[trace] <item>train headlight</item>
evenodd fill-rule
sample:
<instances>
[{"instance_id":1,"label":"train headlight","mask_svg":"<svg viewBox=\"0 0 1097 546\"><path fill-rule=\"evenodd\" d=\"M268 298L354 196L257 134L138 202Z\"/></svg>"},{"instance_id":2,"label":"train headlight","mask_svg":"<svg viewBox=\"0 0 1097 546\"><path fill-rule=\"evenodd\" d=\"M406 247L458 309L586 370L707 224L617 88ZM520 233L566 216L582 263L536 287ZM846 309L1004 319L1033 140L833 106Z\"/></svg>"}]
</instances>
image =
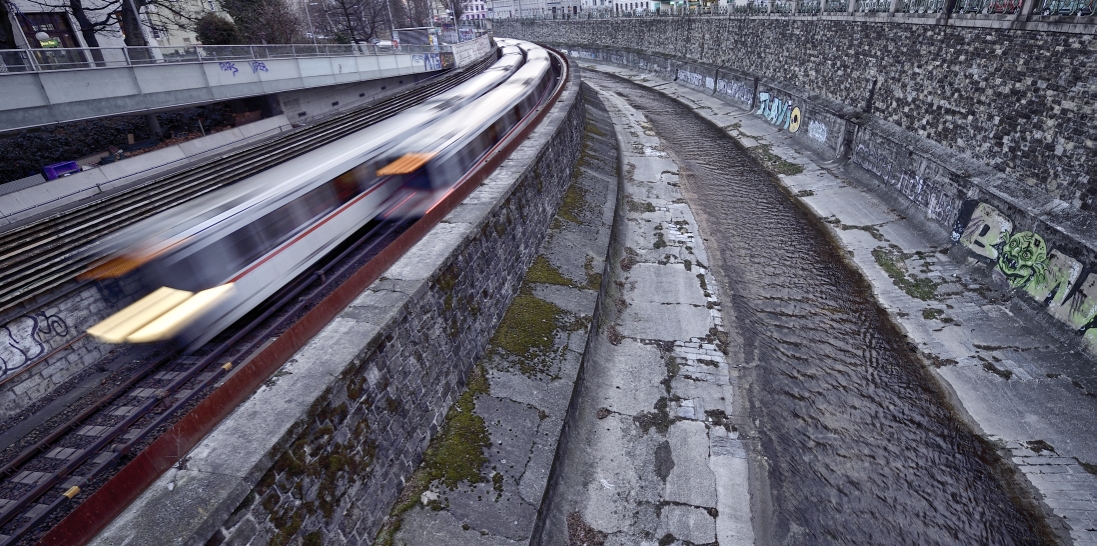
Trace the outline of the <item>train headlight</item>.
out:
<instances>
[{"instance_id":1,"label":"train headlight","mask_svg":"<svg viewBox=\"0 0 1097 546\"><path fill-rule=\"evenodd\" d=\"M132 342L139 343L164 340L173 337L189 324L222 301L232 295L235 289L234 284L229 283L195 293L164 287L157 290L88 329L89 334L105 342L112 343Z\"/></svg>"}]
</instances>

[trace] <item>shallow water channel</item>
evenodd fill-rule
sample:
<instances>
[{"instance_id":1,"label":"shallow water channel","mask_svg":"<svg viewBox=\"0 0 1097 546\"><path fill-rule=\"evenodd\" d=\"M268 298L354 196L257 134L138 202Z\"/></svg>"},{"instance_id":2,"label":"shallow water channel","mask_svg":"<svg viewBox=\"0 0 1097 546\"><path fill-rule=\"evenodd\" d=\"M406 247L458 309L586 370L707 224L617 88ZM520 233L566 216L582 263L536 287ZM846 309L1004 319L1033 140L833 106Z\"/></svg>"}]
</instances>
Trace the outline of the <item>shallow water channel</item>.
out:
<instances>
[{"instance_id":1,"label":"shallow water channel","mask_svg":"<svg viewBox=\"0 0 1097 546\"><path fill-rule=\"evenodd\" d=\"M671 153L681 161L683 186L715 262L711 265L725 286L725 308L733 340L741 345L741 357L752 370L746 397L768 467L771 515L758 531L776 544L1039 544L1036 523L1011 500L990 464L994 454L947 407L941 392L877 305L864 278L838 257L840 251L821 229L821 224L795 205L760 166L728 136L679 103L656 92L608 76L585 72L583 77L615 90L635 107L644 112Z\"/></svg>"}]
</instances>

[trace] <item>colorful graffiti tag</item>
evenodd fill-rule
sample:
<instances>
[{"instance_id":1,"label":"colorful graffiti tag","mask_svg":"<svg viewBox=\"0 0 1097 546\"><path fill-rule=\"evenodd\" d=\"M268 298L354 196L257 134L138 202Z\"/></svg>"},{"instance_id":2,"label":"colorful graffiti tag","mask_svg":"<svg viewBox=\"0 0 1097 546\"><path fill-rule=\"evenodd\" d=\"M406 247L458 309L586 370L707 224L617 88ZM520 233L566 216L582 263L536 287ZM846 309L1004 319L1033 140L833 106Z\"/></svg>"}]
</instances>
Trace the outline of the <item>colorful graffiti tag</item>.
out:
<instances>
[{"instance_id":1,"label":"colorful graffiti tag","mask_svg":"<svg viewBox=\"0 0 1097 546\"><path fill-rule=\"evenodd\" d=\"M802 115L799 107L793 105L791 100L786 101L775 97L766 92L760 92L758 96L760 108L754 113L762 116L770 122L778 126L791 132L796 132L800 127L802 120Z\"/></svg>"},{"instance_id":2,"label":"colorful graffiti tag","mask_svg":"<svg viewBox=\"0 0 1097 546\"><path fill-rule=\"evenodd\" d=\"M1084 336L1091 345L1097 346L1097 273L1089 273L1081 283L1082 263L1056 250L1049 250L1043 237L1032 231L1013 232L1014 223L992 205L975 201L967 201L962 208L952 234L953 240L995 263L997 271L1003 275L1012 288L1021 289L1036 300L1043 303L1052 316L1067 324Z\"/></svg>"}]
</instances>

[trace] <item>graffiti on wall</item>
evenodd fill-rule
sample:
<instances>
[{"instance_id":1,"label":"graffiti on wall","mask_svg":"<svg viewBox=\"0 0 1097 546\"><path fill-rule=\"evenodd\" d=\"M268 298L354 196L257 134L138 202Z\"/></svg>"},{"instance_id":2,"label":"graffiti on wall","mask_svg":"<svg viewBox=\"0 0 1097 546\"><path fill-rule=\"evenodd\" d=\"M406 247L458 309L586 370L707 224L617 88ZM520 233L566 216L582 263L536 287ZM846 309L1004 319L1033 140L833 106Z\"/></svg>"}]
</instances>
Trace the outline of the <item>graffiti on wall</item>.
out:
<instances>
[{"instance_id":1,"label":"graffiti on wall","mask_svg":"<svg viewBox=\"0 0 1097 546\"><path fill-rule=\"evenodd\" d=\"M926 211L927 217L948 222L955 218L960 211L962 200L950 191L933 181L910 169L895 168L887 149L858 143L852 158L853 162L866 170L875 174L886 182L899 190L903 195L922 206Z\"/></svg>"},{"instance_id":2,"label":"graffiti on wall","mask_svg":"<svg viewBox=\"0 0 1097 546\"><path fill-rule=\"evenodd\" d=\"M590 52L574 50L568 50L564 49L566 50L562 50L565 54L571 57L575 58L591 60L597 60L597 57L594 53Z\"/></svg>"},{"instance_id":3,"label":"graffiti on wall","mask_svg":"<svg viewBox=\"0 0 1097 546\"><path fill-rule=\"evenodd\" d=\"M676 79L697 87L705 87L705 77L700 74L680 69L678 69ZM712 81L710 77L708 81Z\"/></svg>"},{"instance_id":4,"label":"graffiti on wall","mask_svg":"<svg viewBox=\"0 0 1097 546\"><path fill-rule=\"evenodd\" d=\"M753 89L750 87L738 81L728 81L721 78L716 81L716 91L729 97L745 105L749 108L751 104L753 96Z\"/></svg>"},{"instance_id":5,"label":"graffiti on wall","mask_svg":"<svg viewBox=\"0 0 1097 546\"><path fill-rule=\"evenodd\" d=\"M816 120L810 120L808 127L808 133L810 137L819 142L824 143L826 142L828 134L828 130L826 125Z\"/></svg>"},{"instance_id":6,"label":"graffiti on wall","mask_svg":"<svg viewBox=\"0 0 1097 546\"><path fill-rule=\"evenodd\" d=\"M25 315L0 326L0 378L4 378L24 368L63 343L72 330L67 322L61 317L55 314L40 313L33 315Z\"/></svg>"},{"instance_id":7,"label":"graffiti on wall","mask_svg":"<svg viewBox=\"0 0 1097 546\"><path fill-rule=\"evenodd\" d=\"M761 115L771 123L791 132L796 132L800 127L802 120L802 116L799 107L793 105L792 100L783 100L772 95L766 92L760 92L758 96L760 108L754 113Z\"/></svg>"},{"instance_id":8,"label":"graffiti on wall","mask_svg":"<svg viewBox=\"0 0 1097 546\"><path fill-rule=\"evenodd\" d=\"M1021 290L1045 305L1052 316L1070 326L1085 337L1090 344L1097 346L1097 273L1090 273L1082 280L1082 264L1058 250L1049 249L1043 237L1032 231L1014 231L1014 223L996 208L984 202L966 201L953 230L952 239L996 264L996 271L1003 275L1012 288Z\"/></svg>"}]
</instances>

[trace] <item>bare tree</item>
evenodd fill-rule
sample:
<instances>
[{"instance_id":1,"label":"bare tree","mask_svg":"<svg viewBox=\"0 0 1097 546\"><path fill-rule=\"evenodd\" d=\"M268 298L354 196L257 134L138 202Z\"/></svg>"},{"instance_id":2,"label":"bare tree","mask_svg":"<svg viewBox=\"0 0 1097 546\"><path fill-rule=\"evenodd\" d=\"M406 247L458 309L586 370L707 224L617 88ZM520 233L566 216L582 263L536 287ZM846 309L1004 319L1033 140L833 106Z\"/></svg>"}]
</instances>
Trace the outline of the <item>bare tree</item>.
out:
<instances>
[{"instance_id":1,"label":"bare tree","mask_svg":"<svg viewBox=\"0 0 1097 546\"><path fill-rule=\"evenodd\" d=\"M272 43L281 44L298 42L302 36L302 26L300 17L288 4L285 0L222 0L222 6L231 16L246 43Z\"/></svg>"},{"instance_id":2,"label":"bare tree","mask_svg":"<svg viewBox=\"0 0 1097 546\"><path fill-rule=\"evenodd\" d=\"M118 35L120 28L127 46L148 46L138 14L143 8L150 9L154 6L161 16L184 28L191 28L197 20L197 15L180 8L172 2L164 0L112 0L85 2L85 0L31 0L33 3L52 11L63 10L72 15L79 27L79 31L88 47L100 47L98 34Z\"/></svg>"},{"instance_id":3,"label":"bare tree","mask_svg":"<svg viewBox=\"0 0 1097 546\"><path fill-rule=\"evenodd\" d=\"M407 9L410 27L417 27L428 26L431 16L429 4L429 0L407 0Z\"/></svg>"},{"instance_id":4,"label":"bare tree","mask_svg":"<svg viewBox=\"0 0 1097 546\"><path fill-rule=\"evenodd\" d=\"M11 14L13 10L9 7L9 3L5 0L0 0L0 49L18 49L15 37L16 36L14 27L11 22Z\"/></svg>"},{"instance_id":5,"label":"bare tree","mask_svg":"<svg viewBox=\"0 0 1097 546\"><path fill-rule=\"evenodd\" d=\"M388 15L389 8L386 4L387 0L325 0L324 7L325 18L331 28L325 29L335 36L342 36L350 43L366 42L378 37L391 27Z\"/></svg>"}]
</instances>

